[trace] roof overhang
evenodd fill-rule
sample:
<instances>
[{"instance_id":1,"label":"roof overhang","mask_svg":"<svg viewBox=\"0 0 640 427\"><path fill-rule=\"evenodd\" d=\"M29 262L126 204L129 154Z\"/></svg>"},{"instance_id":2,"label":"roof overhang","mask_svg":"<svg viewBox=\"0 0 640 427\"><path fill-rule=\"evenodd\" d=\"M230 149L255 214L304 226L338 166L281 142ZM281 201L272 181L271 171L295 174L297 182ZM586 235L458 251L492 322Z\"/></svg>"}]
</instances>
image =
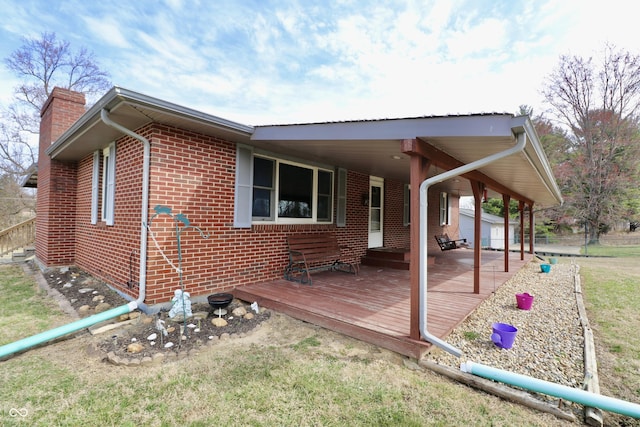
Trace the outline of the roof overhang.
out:
<instances>
[{"instance_id":1,"label":"roof overhang","mask_svg":"<svg viewBox=\"0 0 640 427\"><path fill-rule=\"evenodd\" d=\"M514 116L510 114L477 114L479 115L427 117L365 121L264 126L256 127L251 140L252 145L260 149L302 158L310 156L317 161L372 175L393 179L408 183L410 171L410 156L402 152L402 140L420 140L451 158L466 164L513 147L517 143L516 134L526 133L527 143L523 152L483 167L478 171L495 184L493 196L506 193L521 200L531 201L540 206L555 206L562 203L562 198L549 164L532 124L527 116ZM460 196L469 196L473 193L467 179L451 179L437 187ZM429 170L430 176L434 176L452 168L440 162Z\"/></svg>"},{"instance_id":2,"label":"roof overhang","mask_svg":"<svg viewBox=\"0 0 640 427\"><path fill-rule=\"evenodd\" d=\"M153 122L184 129L234 142L248 142L254 127L240 124L182 106L118 87L114 87L108 92L82 116L47 149L46 154L55 159L62 161L73 161L81 159L94 151L102 148L110 142L122 137L123 133L105 124L100 117L101 110L106 108L112 120L133 131Z\"/></svg>"},{"instance_id":3,"label":"roof overhang","mask_svg":"<svg viewBox=\"0 0 640 427\"><path fill-rule=\"evenodd\" d=\"M26 188L37 188L37 180L38 174L37 163L33 163L26 171L25 174L22 178L20 182L20 186Z\"/></svg>"},{"instance_id":4,"label":"roof overhang","mask_svg":"<svg viewBox=\"0 0 640 427\"><path fill-rule=\"evenodd\" d=\"M535 131L528 117L505 114L485 114L301 124L251 127L115 86L84 114L46 150L46 155L61 161L77 161L123 136L122 132L107 125L100 118L101 111L106 108L112 120L133 131L151 123L158 123L253 146L257 150L334 166L408 183L410 170L409 162L410 156L403 152L403 140L418 140L458 162L468 163L507 149L516 144L516 135L525 133L528 141L523 152L485 166L478 171L499 187L497 194L510 194L521 200L531 201L544 207L562 204L561 195ZM451 179L436 187L460 196L472 195L468 179ZM443 161L428 169L431 177L452 168Z\"/></svg>"}]
</instances>

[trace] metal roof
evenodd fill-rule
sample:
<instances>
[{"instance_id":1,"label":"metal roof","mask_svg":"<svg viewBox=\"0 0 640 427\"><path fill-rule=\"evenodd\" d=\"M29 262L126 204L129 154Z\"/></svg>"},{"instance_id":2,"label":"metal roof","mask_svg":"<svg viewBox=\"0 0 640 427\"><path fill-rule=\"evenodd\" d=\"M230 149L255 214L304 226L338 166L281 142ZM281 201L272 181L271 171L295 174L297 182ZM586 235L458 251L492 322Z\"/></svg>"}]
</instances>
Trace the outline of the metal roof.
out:
<instances>
[{"instance_id":1,"label":"metal roof","mask_svg":"<svg viewBox=\"0 0 640 427\"><path fill-rule=\"evenodd\" d=\"M516 133L527 133L527 144L523 152L485 166L479 172L510 189L513 193L521 195L541 206L554 206L562 203L562 198L549 164L532 124L527 116L515 116L508 114L462 115L364 121L320 123L280 126L257 126L251 138L253 145L259 148L302 158L310 156L318 161L371 175L384 177L409 183L410 157L401 151L401 141L405 139L419 139L463 163L469 163L507 149L516 144ZM436 188L462 196L471 196L472 192L468 180L462 179L453 179L441 184ZM430 167L430 177L445 171L439 167Z\"/></svg>"},{"instance_id":2,"label":"metal roof","mask_svg":"<svg viewBox=\"0 0 640 427\"><path fill-rule=\"evenodd\" d=\"M121 132L103 123L100 117L100 112L103 108L108 110L112 120L133 131L153 122L159 123L213 136L234 142L248 142L254 127L244 125L182 106L118 87L114 87L108 92L82 116L47 149L46 154L58 160L65 161L78 160L98 149L103 148L106 144L123 136Z\"/></svg>"},{"instance_id":3,"label":"metal roof","mask_svg":"<svg viewBox=\"0 0 640 427\"><path fill-rule=\"evenodd\" d=\"M100 120L100 111L104 108L108 110L112 120L134 131L152 122L159 123L252 146L259 151L345 168L367 174L409 183L409 156L401 151L401 142L405 139L419 139L465 164L509 148L516 144L516 133L527 134L527 144L523 152L483 167L479 172L539 205L552 206L560 204L562 199L548 161L529 118L501 113L423 117L265 126L251 127L115 86L94 105L69 129L48 148L45 154L62 161L78 160L122 136L121 132L106 125ZM473 194L466 179L452 179L435 187L462 196ZM434 175L445 170L431 166L429 174Z\"/></svg>"}]
</instances>

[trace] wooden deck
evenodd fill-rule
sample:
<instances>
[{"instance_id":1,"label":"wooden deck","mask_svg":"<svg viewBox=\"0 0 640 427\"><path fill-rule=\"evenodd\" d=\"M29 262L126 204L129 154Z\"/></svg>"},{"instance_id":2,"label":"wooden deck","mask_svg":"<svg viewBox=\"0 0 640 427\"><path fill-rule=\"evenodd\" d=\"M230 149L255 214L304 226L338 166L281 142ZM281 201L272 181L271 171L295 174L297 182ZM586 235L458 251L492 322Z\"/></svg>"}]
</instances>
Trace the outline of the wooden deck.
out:
<instances>
[{"instance_id":1,"label":"wooden deck","mask_svg":"<svg viewBox=\"0 0 640 427\"><path fill-rule=\"evenodd\" d=\"M314 272L312 286L281 280L238 287L233 292L236 298L261 305L297 318L417 359L421 358L429 349L431 345L425 341L409 339L410 321L410 271L368 266L361 266L359 276L337 272ZM473 294L473 250L460 249L435 254L435 263L428 266L427 318L428 332L443 339L474 310L480 303L518 271L524 264L532 259L533 255L525 254L525 261L520 261L520 253L511 253L509 261L510 272L504 273L504 252L483 251L481 257L482 261L480 294Z\"/></svg>"}]
</instances>

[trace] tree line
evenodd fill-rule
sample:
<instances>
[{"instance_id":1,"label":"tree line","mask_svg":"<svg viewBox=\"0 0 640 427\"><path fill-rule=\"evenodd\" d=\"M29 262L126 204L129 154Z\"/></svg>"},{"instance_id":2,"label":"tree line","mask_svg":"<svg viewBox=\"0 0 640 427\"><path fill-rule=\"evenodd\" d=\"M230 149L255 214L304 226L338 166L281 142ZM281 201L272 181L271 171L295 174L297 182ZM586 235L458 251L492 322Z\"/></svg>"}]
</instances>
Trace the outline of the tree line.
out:
<instances>
[{"instance_id":1,"label":"tree line","mask_svg":"<svg viewBox=\"0 0 640 427\"><path fill-rule=\"evenodd\" d=\"M640 222L640 192L638 188L640 137L638 110L640 106L640 56L606 45L599 54L588 58L572 55L562 55L543 83L542 91L547 109L537 116L529 106L521 106L518 114L527 114L531 117L564 198L564 204L540 215L546 225L557 232L582 226L587 231L590 243L598 243L601 233L607 233L616 222L626 221L633 231ZM55 86L85 93L89 100L100 95L110 87L109 74L101 69L93 53L84 48L74 50L67 41L59 40L55 33L44 32L37 39L26 39L3 63L22 82L15 88L12 102L0 109L0 229L16 222L17 215L26 208L35 211L34 195L18 186L31 166L37 164L39 120L40 109ZM500 200L486 206L495 213L502 209Z\"/></svg>"}]
</instances>

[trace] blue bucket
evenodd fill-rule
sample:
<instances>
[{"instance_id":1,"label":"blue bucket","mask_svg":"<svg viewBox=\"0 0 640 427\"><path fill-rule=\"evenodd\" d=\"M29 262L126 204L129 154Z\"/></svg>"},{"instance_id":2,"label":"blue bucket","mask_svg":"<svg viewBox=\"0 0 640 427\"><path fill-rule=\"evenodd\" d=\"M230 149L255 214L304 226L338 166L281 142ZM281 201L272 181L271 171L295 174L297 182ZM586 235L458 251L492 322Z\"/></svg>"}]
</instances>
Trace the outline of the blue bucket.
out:
<instances>
[{"instance_id":1,"label":"blue bucket","mask_svg":"<svg viewBox=\"0 0 640 427\"><path fill-rule=\"evenodd\" d=\"M549 273L551 269L551 265L549 264L541 264L540 266L541 272L545 273Z\"/></svg>"}]
</instances>

